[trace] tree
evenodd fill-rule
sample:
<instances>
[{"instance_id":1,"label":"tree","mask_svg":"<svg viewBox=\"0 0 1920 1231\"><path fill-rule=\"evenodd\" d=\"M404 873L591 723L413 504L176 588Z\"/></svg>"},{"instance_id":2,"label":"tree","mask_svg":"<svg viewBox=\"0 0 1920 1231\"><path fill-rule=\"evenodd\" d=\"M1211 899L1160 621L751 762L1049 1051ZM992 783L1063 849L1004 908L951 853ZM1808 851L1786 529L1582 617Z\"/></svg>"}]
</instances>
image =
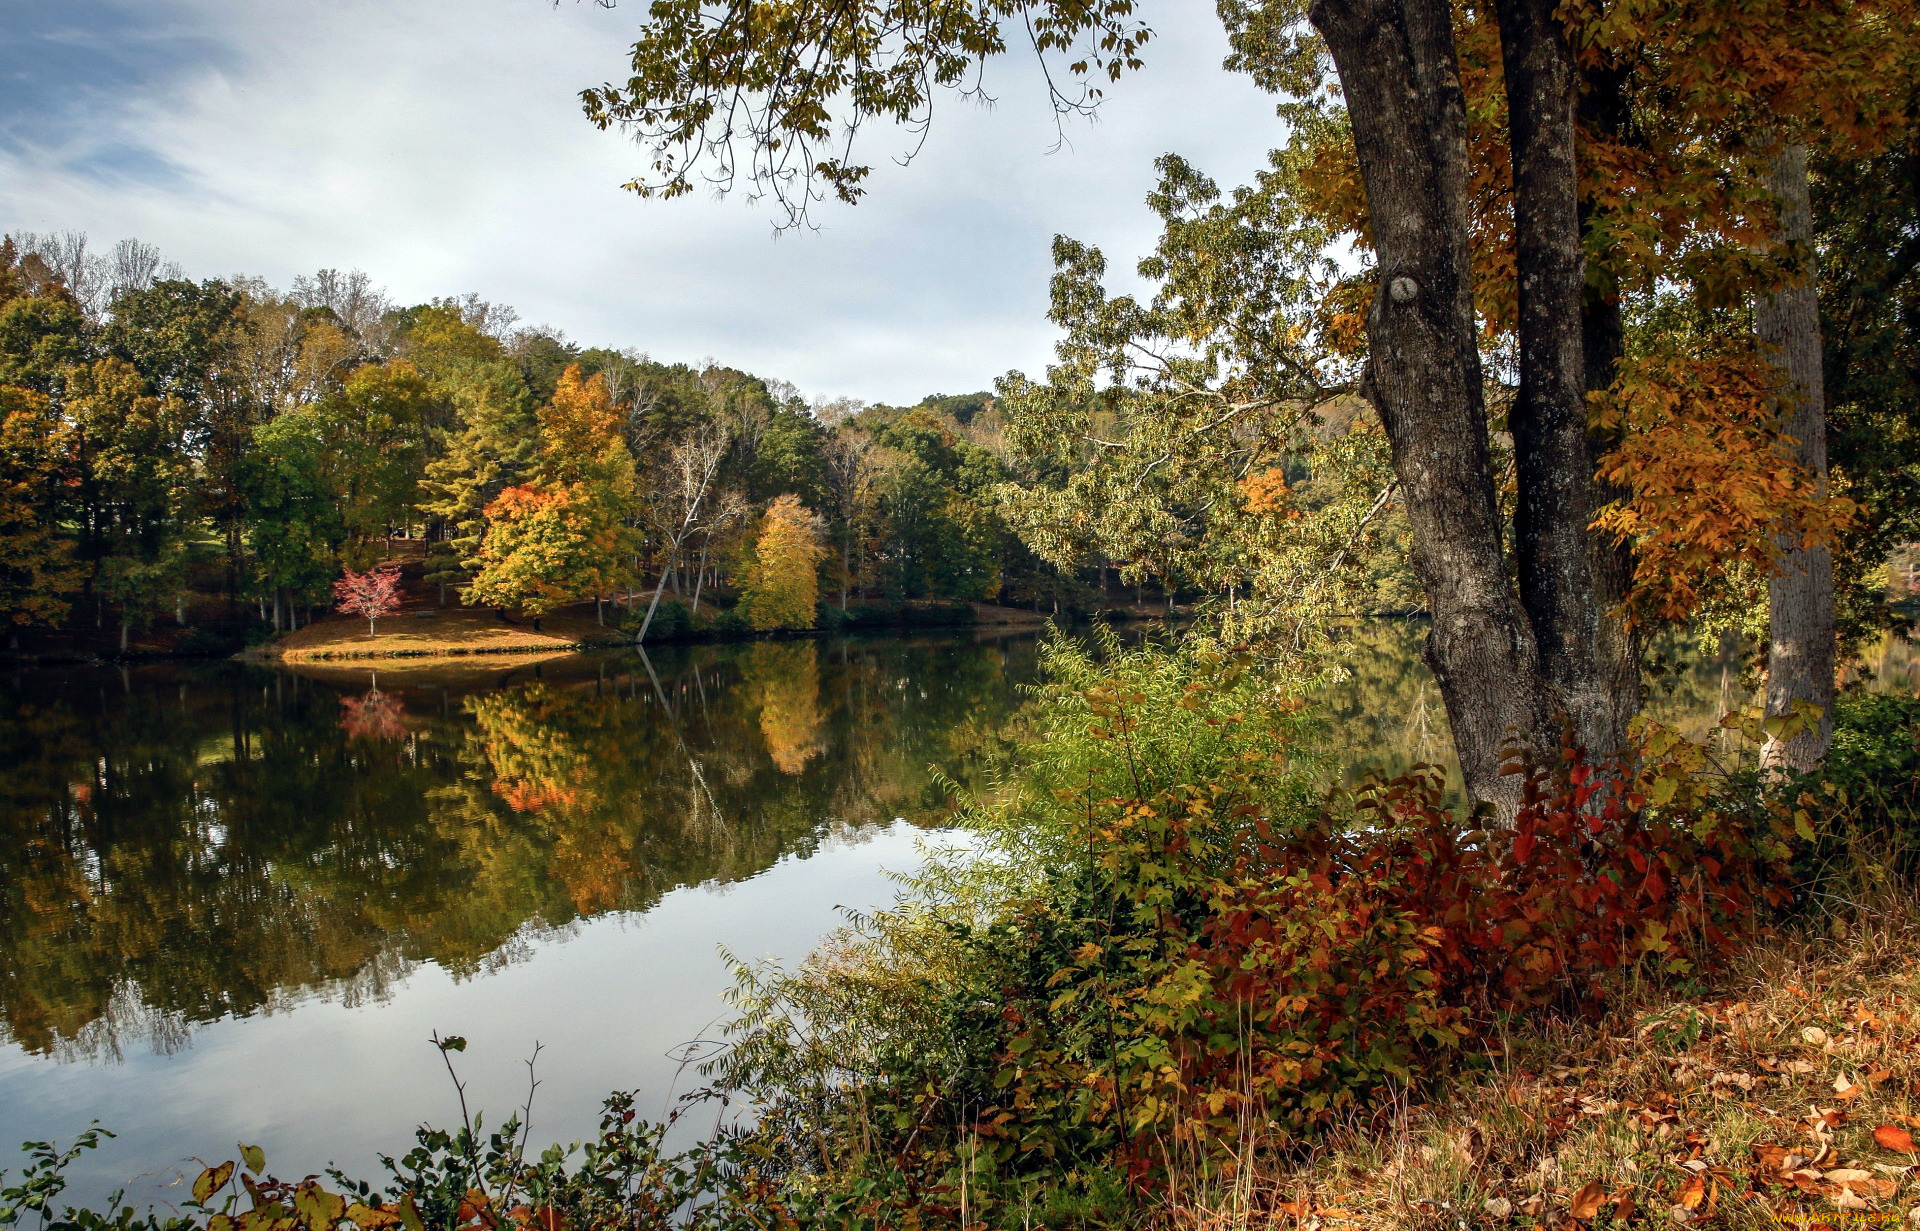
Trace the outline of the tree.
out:
<instances>
[{"instance_id":1,"label":"tree","mask_svg":"<svg viewBox=\"0 0 1920 1231\"><path fill-rule=\"evenodd\" d=\"M281 628L283 601L291 621L297 602L324 594L334 571L335 555L347 532L338 503L329 488L320 454L325 445L309 433L299 415L284 415L256 428L246 464L247 543L258 591L271 596L273 626Z\"/></svg>"},{"instance_id":2,"label":"tree","mask_svg":"<svg viewBox=\"0 0 1920 1231\"><path fill-rule=\"evenodd\" d=\"M71 441L65 425L52 413L48 398L28 390L0 384L0 618L14 630L29 624L57 624L65 617L84 571L73 559L71 543L54 516L56 495L69 470Z\"/></svg>"},{"instance_id":3,"label":"tree","mask_svg":"<svg viewBox=\"0 0 1920 1231\"><path fill-rule=\"evenodd\" d=\"M1771 735L1762 753L1762 763L1804 773L1818 768L1832 742L1836 660L1834 575L1828 541L1799 542L1785 536L1778 546L1780 561L1769 585L1769 645L1765 705L1768 716L1787 716L1801 703L1819 707L1820 716L1785 738ZM1825 393L1816 272L1809 268L1789 284L1762 297L1755 310L1755 330L1781 378L1784 426L1795 458L1816 483L1815 500L1824 500L1828 474ZM1775 157L1770 187L1780 204L1782 238L1811 258L1812 220L1806 146L1788 142Z\"/></svg>"},{"instance_id":4,"label":"tree","mask_svg":"<svg viewBox=\"0 0 1920 1231\"><path fill-rule=\"evenodd\" d=\"M790 493L776 498L765 512L745 574L740 607L750 627L760 631L807 629L815 626L819 596L818 565L826 553L821 540L818 518Z\"/></svg>"},{"instance_id":5,"label":"tree","mask_svg":"<svg viewBox=\"0 0 1920 1231\"><path fill-rule=\"evenodd\" d=\"M82 555L91 563L96 590L122 605L122 641L124 649L129 627L172 598L179 618L185 584L186 544L195 513L195 474L191 455L192 409L178 398L147 395L139 372L123 360L109 357L66 369L64 402L79 471L76 488Z\"/></svg>"},{"instance_id":6,"label":"tree","mask_svg":"<svg viewBox=\"0 0 1920 1231\"><path fill-rule=\"evenodd\" d=\"M369 637L376 636L376 620L399 611L402 601L400 572L397 565L382 565L363 571L343 570L343 575L333 584L337 603L336 610L343 614L358 616L369 619Z\"/></svg>"},{"instance_id":7,"label":"tree","mask_svg":"<svg viewBox=\"0 0 1920 1231\"><path fill-rule=\"evenodd\" d=\"M485 508L505 490L527 479L538 447L536 404L517 371L508 363L499 360L465 366L444 382L455 410L455 428L439 434L439 453L425 465L421 486L420 508L434 523L435 539L429 551L427 581L440 587L443 606L446 586L464 586L478 568L486 529Z\"/></svg>"},{"instance_id":8,"label":"tree","mask_svg":"<svg viewBox=\"0 0 1920 1231\"><path fill-rule=\"evenodd\" d=\"M661 574L634 640L643 643L665 589L676 568L685 543L698 530L710 523L709 502L717 475L731 445L731 435L723 425L711 421L698 426L672 446L663 462L653 498L649 503L649 519L666 546Z\"/></svg>"},{"instance_id":9,"label":"tree","mask_svg":"<svg viewBox=\"0 0 1920 1231\"><path fill-rule=\"evenodd\" d=\"M1564 715L1595 757L1612 754L1638 697L1634 641L1617 614L1622 558L1590 525L1600 500L1584 398L1613 375L1619 353L1618 299L1589 293L1582 251L1602 254L1602 289L1641 265L1640 287L1680 274L1714 294L1756 290L1751 221L1768 209L1744 126L1755 114L1847 116L1848 106L1820 104L1820 82L1859 83L1875 58L1852 16L1876 5L1594 5L1501 0L1494 15L1436 0L1323 0L1246 4L1223 4L1238 66L1286 96L1316 195L1371 260L1361 276L1333 289L1330 334L1365 325L1367 365L1360 384L1386 429L1432 627L1428 656L1442 687L1470 792L1510 813L1518 786L1498 772L1508 738L1547 758ZM923 123L933 90L958 86L980 62L1004 51L999 21L1026 20L1043 58L1084 38L1092 45L1068 73L1113 78L1137 66L1146 35L1124 2L1090 6L1015 0L940 19L904 0L878 0L830 11L786 8L775 25L759 5L676 0L656 6L633 51L633 77L584 94L590 120L628 126L655 149L654 172L631 187L668 196L687 191L702 160L721 187L743 175L798 216L826 192L854 201L867 170L828 140L873 118ZM1518 332L1520 392L1513 414L1519 582L1509 578L1480 355L1482 314L1498 333ZM1602 141L1608 89L1654 118ZM1626 190L1623 164L1648 169L1660 191ZM1596 119L1581 163L1575 113ZM1329 54L1340 84L1336 97L1322 68ZM1673 264L1648 265L1649 246Z\"/></svg>"},{"instance_id":10,"label":"tree","mask_svg":"<svg viewBox=\"0 0 1920 1231\"><path fill-rule=\"evenodd\" d=\"M630 532L611 512L605 503L582 497L579 489L535 484L509 488L486 508L488 527L480 555L480 567L468 587L468 602L518 608L533 617L536 630L545 614L585 598L610 593L625 575L624 562L631 549Z\"/></svg>"}]
</instances>

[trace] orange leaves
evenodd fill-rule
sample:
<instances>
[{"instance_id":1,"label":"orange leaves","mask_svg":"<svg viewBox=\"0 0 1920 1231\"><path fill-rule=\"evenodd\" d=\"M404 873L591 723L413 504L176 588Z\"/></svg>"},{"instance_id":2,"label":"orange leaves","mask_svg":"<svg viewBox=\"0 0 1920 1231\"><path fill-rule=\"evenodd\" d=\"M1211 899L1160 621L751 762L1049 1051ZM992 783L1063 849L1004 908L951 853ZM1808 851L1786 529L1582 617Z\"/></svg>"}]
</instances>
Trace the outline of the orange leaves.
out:
<instances>
[{"instance_id":1,"label":"orange leaves","mask_svg":"<svg viewBox=\"0 0 1920 1231\"><path fill-rule=\"evenodd\" d=\"M1239 486L1247 513L1255 515L1270 515L1285 519L1299 516L1299 511L1293 504L1291 490L1283 469L1275 468L1257 472L1242 480Z\"/></svg>"},{"instance_id":2,"label":"orange leaves","mask_svg":"<svg viewBox=\"0 0 1920 1231\"><path fill-rule=\"evenodd\" d=\"M1853 505L1844 498L1823 493L1814 475L1789 456L1779 429L1777 376L1760 356L1750 351L1724 350L1702 354L1660 353L1638 360L1595 404L1597 425L1622 439L1600 464L1600 479L1623 490L1621 498L1601 511L1594 526L1636 546L1637 560L1628 606L1634 619L1683 620L1724 585L1730 568L1743 564L1765 575L1774 567L1781 538L1809 543L1828 541L1851 520Z\"/></svg>"},{"instance_id":3,"label":"orange leaves","mask_svg":"<svg viewBox=\"0 0 1920 1231\"><path fill-rule=\"evenodd\" d=\"M1873 1131L1874 1140L1885 1149L1911 1154L1916 1152L1915 1142L1911 1134L1907 1129L1892 1125L1881 1125Z\"/></svg>"},{"instance_id":4,"label":"orange leaves","mask_svg":"<svg viewBox=\"0 0 1920 1231\"><path fill-rule=\"evenodd\" d=\"M1597 1216L1604 1200L1604 1190L1598 1180L1586 1184L1572 1198L1569 1209L1570 1216L1577 1221L1589 1221Z\"/></svg>"},{"instance_id":5,"label":"orange leaves","mask_svg":"<svg viewBox=\"0 0 1920 1231\"><path fill-rule=\"evenodd\" d=\"M507 489L484 509L488 524L480 554L480 569L468 591L468 602L518 607L537 616L579 599L612 593L627 577L627 562L634 549L632 531L623 523L618 493L598 484L583 482L569 485L528 484Z\"/></svg>"}]
</instances>

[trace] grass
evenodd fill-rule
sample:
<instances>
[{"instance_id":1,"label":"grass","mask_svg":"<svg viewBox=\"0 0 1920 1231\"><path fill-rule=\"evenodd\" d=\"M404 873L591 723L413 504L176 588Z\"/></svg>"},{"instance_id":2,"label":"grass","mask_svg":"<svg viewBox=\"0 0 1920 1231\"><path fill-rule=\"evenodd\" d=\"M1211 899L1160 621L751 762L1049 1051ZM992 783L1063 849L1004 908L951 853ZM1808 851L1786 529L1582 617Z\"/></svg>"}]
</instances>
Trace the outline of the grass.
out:
<instances>
[{"instance_id":1,"label":"grass","mask_svg":"<svg viewBox=\"0 0 1920 1231\"><path fill-rule=\"evenodd\" d=\"M584 645L623 644L631 640L612 626L599 626L590 615L560 613L546 617L537 632L529 619L517 616L512 624L500 620L491 609L439 608L418 605L378 621L374 635L369 637L366 621L342 616L327 617L275 640L262 653L262 657L291 663L382 657L452 657L483 654L561 653Z\"/></svg>"},{"instance_id":2,"label":"grass","mask_svg":"<svg viewBox=\"0 0 1920 1231\"><path fill-rule=\"evenodd\" d=\"M1515 1028L1482 1075L1427 1103L1400 1099L1367 1124L1353 1124L1309 1154L1280 1161L1258 1158L1237 1178L1172 1196L1156 1221L1181 1228L1381 1228L1387 1231L1438 1231L1442 1228L1688 1226L1742 1229L1920 1224L1920 1183L1909 1133L1920 1135L1915 1059L1920 1042L1920 905L1899 901L1826 922L1832 934L1777 938L1756 948L1710 989L1682 997L1625 988L1613 1013L1597 1021L1555 1020Z\"/></svg>"}]
</instances>

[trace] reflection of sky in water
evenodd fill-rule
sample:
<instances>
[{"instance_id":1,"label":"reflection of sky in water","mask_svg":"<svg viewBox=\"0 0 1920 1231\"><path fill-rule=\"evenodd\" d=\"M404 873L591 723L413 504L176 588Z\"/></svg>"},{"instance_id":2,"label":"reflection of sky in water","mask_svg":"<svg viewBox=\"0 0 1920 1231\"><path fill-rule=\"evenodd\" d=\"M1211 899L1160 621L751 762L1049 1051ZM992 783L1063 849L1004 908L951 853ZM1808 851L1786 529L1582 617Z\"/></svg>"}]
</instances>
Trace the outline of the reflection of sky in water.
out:
<instances>
[{"instance_id":1,"label":"reflection of sky in water","mask_svg":"<svg viewBox=\"0 0 1920 1231\"><path fill-rule=\"evenodd\" d=\"M869 909L889 903L897 886L882 870L912 870L922 830L900 823L824 846L806 858L787 857L743 883L672 890L645 914L610 914L576 924L570 935L531 941L525 958L460 982L432 963L403 974L385 998L353 1006L329 1000L196 1027L183 1048L170 1056L133 1043L120 1063L57 1063L9 1045L0 1049L0 1142L73 1135L95 1117L120 1135L74 1169L73 1198L99 1197L130 1179L136 1201L177 1199L162 1187L171 1170L137 1179L134 1173L191 1157L228 1158L235 1143L260 1144L280 1175L304 1175L333 1160L353 1175L374 1176L376 1152L402 1153L417 1122L451 1125L457 1115L453 1091L427 1035L435 1030L465 1035L470 1047L456 1058L473 1104L496 1122L525 1100L525 1059L542 1044L533 1133L540 1142L578 1140L595 1130L601 1098L612 1088L635 1088L648 1115L664 1111L677 1074L670 1049L700 1037L727 1010L719 995L730 983L718 947L742 957L796 961L842 919L837 908ZM679 1080L682 1091L698 1079L691 1071Z\"/></svg>"},{"instance_id":2,"label":"reflection of sky in water","mask_svg":"<svg viewBox=\"0 0 1920 1231\"><path fill-rule=\"evenodd\" d=\"M419 1122L452 1123L455 1095L428 1037L436 1029L471 1041L459 1067L495 1125L525 1100L525 1060L541 1042L534 1133L541 1143L590 1135L609 1090L635 1088L648 1115L665 1113L679 1061L668 1056L725 1015L722 946L744 959L798 960L850 909L884 906L917 858L915 841L948 810L930 765L966 780L991 762L1036 661L1032 635L759 643L412 672L317 669L305 676L218 664L165 665L126 672L78 669L0 676L0 937L0 1170L18 1166L12 1147L23 1139L68 1141L93 1118L120 1135L75 1166L69 1199L97 1202L129 1180L135 1201L161 1200L183 1159L229 1157L238 1142L262 1145L280 1175L303 1176L336 1161L351 1174L376 1179L376 1152L404 1153Z\"/></svg>"}]
</instances>

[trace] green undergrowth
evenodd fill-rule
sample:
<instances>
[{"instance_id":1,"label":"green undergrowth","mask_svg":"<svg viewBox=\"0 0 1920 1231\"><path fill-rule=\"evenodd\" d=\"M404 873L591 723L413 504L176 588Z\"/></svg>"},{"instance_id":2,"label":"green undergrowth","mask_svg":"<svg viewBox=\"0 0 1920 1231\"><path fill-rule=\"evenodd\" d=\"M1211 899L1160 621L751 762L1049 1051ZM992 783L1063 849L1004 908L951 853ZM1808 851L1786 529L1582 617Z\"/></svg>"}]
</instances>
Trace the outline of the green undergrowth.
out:
<instances>
[{"instance_id":1,"label":"green undergrowth","mask_svg":"<svg viewBox=\"0 0 1920 1231\"><path fill-rule=\"evenodd\" d=\"M1194 638L1175 648L1124 645L1109 635L1086 645L1051 641L1021 762L962 815L971 839L907 882L895 909L857 918L794 970L740 964L728 1047L704 1066L708 1087L683 1108L721 1097L753 1114L691 1148L615 1095L598 1138L572 1150L527 1156L516 1125L422 1134L379 1184L335 1177L278 1185L251 1155L207 1176L182 1215L51 1213L61 1156L47 1148L0 1204L0 1224L265 1231L340 1226L426 1228L1121 1228L1180 1224L1194 1193L1234 1194L1265 1169L1387 1126L1399 1106L1485 1072L1516 1038L1614 1013L1623 989L1697 989L1769 930L1878 893L1909 874L1920 842L1920 701L1851 694L1837 707L1835 749L1823 773L1795 782L1720 770L1707 749L1648 723L1632 767L1588 765L1572 748L1551 764L1511 767L1524 781L1523 807L1504 825L1450 807L1437 769L1326 794L1325 729L1307 702L1318 680L1276 681L1248 657ZM1725 725L1755 740L1798 722L1732 715Z\"/></svg>"}]
</instances>

